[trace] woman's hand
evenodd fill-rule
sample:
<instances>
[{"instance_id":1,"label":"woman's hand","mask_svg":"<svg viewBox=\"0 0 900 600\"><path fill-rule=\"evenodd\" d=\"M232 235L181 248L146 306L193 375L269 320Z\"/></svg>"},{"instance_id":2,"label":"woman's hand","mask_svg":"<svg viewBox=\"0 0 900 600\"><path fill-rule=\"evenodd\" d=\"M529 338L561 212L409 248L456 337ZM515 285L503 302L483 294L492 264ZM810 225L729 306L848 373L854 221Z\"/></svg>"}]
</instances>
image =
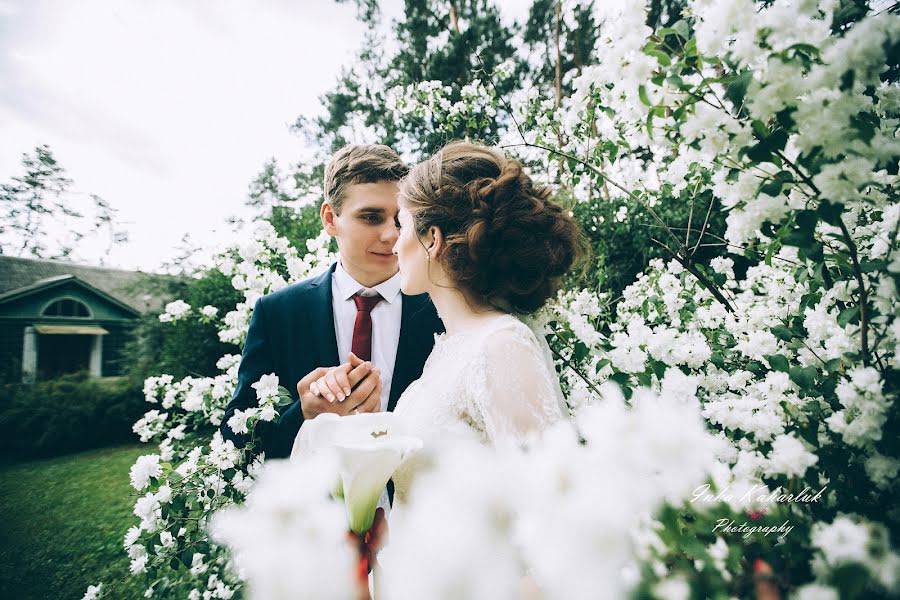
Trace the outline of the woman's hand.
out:
<instances>
[{"instance_id":1,"label":"woman's hand","mask_svg":"<svg viewBox=\"0 0 900 600\"><path fill-rule=\"evenodd\" d=\"M315 398L319 398L331 404L324 412L333 412L342 416L364 412L378 412L381 407L381 383L380 370L370 362L361 360L351 352L347 363L331 368L319 375L309 386L309 392Z\"/></svg>"}]
</instances>

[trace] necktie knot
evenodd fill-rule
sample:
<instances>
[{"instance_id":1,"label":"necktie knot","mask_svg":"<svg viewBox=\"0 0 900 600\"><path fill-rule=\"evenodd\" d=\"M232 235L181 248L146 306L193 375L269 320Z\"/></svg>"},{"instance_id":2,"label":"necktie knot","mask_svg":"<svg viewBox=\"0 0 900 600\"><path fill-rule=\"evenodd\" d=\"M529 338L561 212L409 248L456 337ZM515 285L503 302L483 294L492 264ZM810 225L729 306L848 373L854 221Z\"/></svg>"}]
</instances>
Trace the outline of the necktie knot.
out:
<instances>
[{"instance_id":1,"label":"necktie knot","mask_svg":"<svg viewBox=\"0 0 900 600\"><path fill-rule=\"evenodd\" d=\"M358 293L353 296L353 299L358 311L370 313L373 309L383 298L378 294L370 296L363 296Z\"/></svg>"}]
</instances>

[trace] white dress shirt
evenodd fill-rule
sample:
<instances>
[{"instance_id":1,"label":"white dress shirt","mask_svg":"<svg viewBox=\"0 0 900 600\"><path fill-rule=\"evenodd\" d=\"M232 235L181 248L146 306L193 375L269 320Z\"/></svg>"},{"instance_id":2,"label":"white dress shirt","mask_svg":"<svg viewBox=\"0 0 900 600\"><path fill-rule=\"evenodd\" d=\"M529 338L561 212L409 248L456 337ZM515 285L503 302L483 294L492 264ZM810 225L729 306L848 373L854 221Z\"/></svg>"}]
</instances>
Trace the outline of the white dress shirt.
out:
<instances>
[{"instance_id":1,"label":"white dress shirt","mask_svg":"<svg viewBox=\"0 0 900 600\"><path fill-rule=\"evenodd\" d=\"M371 310L372 328L371 362L381 370L381 411L387 410L400 333L402 310L402 295L400 289L400 276L399 272L389 279L371 288L367 288L356 281L343 267L339 260L333 274L332 284L333 311L339 363L346 362L351 351L354 326L358 310L353 299L354 294L369 295L379 294L384 299Z\"/></svg>"}]
</instances>

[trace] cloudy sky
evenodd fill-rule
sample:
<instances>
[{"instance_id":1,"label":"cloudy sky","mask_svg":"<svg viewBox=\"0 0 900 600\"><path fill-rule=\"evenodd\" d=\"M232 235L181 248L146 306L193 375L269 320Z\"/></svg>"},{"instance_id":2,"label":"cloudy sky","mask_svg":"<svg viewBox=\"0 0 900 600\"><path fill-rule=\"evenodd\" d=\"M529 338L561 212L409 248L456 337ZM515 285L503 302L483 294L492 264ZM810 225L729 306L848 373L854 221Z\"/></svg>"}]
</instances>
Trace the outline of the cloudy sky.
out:
<instances>
[{"instance_id":1,"label":"cloudy sky","mask_svg":"<svg viewBox=\"0 0 900 600\"><path fill-rule=\"evenodd\" d=\"M249 183L270 156L287 165L312 152L288 127L299 115L314 115L320 110L318 97L333 85L342 65L350 64L363 40L364 27L356 21L353 2L338 4L332 0L0 0L0 183L20 173L21 154L47 143L79 192L98 194L116 208L132 240L114 250L107 260L110 265L151 270L174 256L185 232L207 251L234 240L225 219L231 215L248 216L244 203ZM83 262L97 262L107 242L99 240L80 246L76 256ZM502 2L505 19L520 19L527 14L528 0ZM381 1L387 22L401 14L402 0Z\"/></svg>"},{"instance_id":2,"label":"cloudy sky","mask_svg":"<svg viewBox=\"0 0 900 600\"><path fill-rule=\"evenodd\" d=\"M185 232L205 247L227 240L226 216L243 214L247 185L270 155L291 163L310 150L286 128L298 115L318 112L318 96L332 85L341 66L349 63L362 39L363 27L355 21L353 6L325 0L291 1L81 0L77 1L0 0L0 181L19 173L20 156L40 144L48 144L80 191L98 194L118 209L133 241L115 250L109 260L118 266L152 269L171 257ZM82 260L96 260L101 243L79 249Z\"/></svg>"}]
</instances>

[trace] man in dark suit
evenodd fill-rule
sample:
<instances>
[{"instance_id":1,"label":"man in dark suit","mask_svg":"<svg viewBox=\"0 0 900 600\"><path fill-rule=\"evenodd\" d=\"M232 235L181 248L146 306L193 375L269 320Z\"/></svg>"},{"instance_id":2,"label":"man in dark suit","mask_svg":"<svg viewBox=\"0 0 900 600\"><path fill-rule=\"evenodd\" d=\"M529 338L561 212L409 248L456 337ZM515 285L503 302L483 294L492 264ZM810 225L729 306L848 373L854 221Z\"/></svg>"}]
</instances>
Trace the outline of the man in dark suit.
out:
<instances>
[{"instance_id":1,"label":"man in dark suit","mask_svg":"<svg viewBox=\"0 0 900 600\"><path fill-rule=\"evenodd\" d=\"M433 346L434 334L444 329L427 295L407 296L400 292L398 264L392 249L397 239L397 182L408 170L398 155L384 145L350 145L336 152L325 171L325 198L320 213L324 229L337 240L341 258L327 272L261 298L254 308L239 370L238 383L233 397L226 409L220 429L224 438L243 448L250 435L237 433L227 424L238 409L242 411L257 405L256 391L251 386L265 374L276 373L280 384L291 390L294 401L274 422L260 422L256 428L260 447L269 459L289 456L295 438L303 422L327 411L341 415L392 409L407 386L421 375L424 363Z\"/></svg>"}]
</instances>

